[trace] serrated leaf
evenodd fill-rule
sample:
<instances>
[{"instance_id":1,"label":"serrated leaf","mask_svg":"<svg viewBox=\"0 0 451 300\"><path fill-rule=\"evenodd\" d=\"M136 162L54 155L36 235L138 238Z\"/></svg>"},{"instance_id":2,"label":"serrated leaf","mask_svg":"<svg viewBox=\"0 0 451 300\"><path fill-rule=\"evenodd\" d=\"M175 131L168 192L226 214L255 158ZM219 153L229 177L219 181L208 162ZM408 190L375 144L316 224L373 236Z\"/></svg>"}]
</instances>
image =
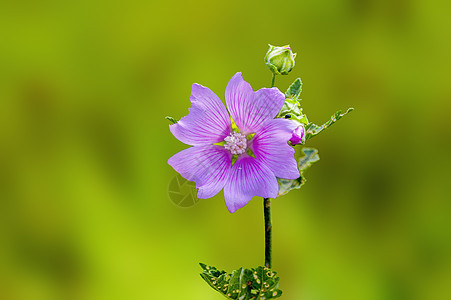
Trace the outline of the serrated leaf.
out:
<instances>
[{"instance_id":1,"label":"serrated leaf","mask_svg":"<svg viewBox=\"0 0 451 300\"><path fill-rule=\"evenodd\" d=\"M316 162L320 159L318 154L318 150L314 148L303 148L302 150L305 155L299 159L298 163L298 167L301 174L307 169L315 162Z\"/></svg>"},{"instance_id":2,"label":"serrated leaf","mask_svg":"<svg viewBox=\"0 0 451 300\"><path fill-rule=\"evenodd\" d=\"M251 300L276 299L282 295L282 291L278 289L279 283L279 277L276 276L277 273L265 267L260 266L256 268L247 269L241 268L233 271L229 274L226 272L210 266L201 263L200 265L203 270L201 276L210 286L228 299Z\"/></svg>"},{"instance_id":3,"label":"serrated leaf","mask_svg":"<svg viewBox=\"0 0 451 300\"><path fill-rule=\"evenodd\" d=\"M317 135L323 131L324 130L331 126L345 115L354 110L354 108L350 108L345 112L343 114L341 110L337 111L334 115L331 116L330 120L323 124L323 125L319 126L313 123L310 123L306 126L305 131L306 129L306 134L305 139L307 140Z\"/></svg>"},{"instance_id":4,"label":"serrated leaf","mask_svg":"<svg viewBox=\"0 0 451 300\"><path fill-rule=\"evenodd\" d=\"M305 185L306 179L304 175L303 176L304 171L308 169L313 163L319 160L318 150L313 148L303 148L302 150L304 154L298 161L298 166L300 174L299 178L293 180L285 179L278 178L279 186L279 196L285 195L290 191L294 189L299 189L304 183Z\"/></svg>"},{"instance_id":5,"label":"serrated leaf","mask_svg":"<svg viewBox=\"0 0 451 300\"><path fill-rule=\"evenodd\" d=\"M171 124L175 124L179 121L178 120L172 117L168 116L166 116L165 119L169 120L169 121L173 123Z\"/></svg>"},{"instance_id":6,"label":"serrated leaf","mask_svg":"<svg viewBox=\"0 0 451 300\"><path fill-rule=\"evenodd\" d=\"M300 102L300 95L302 91L302 82L300 78L297 78L290 86L285 93L286 98L284 104L277 117L278 118L288 118L297 121L306 125L309 123L307 117L303 114Z\"/></svg>"},{"instance_id":7,"label":"serrated leaf","mask_svg":"<svg viewBox=\"0 0 451 300\"><path fill-rule=\"evenodd\" d=\"M306 181L304 177L302 175L298 178L293 180L288 179L276 178L278 179L279 187L279 191L278 196L281 196L286 194L290 191L294 189L299 189L305 182Z\"/></svg>"},{"instance_id":8,"label":"serrated leaf","mask_svg":"<svg viewBox=\"0 0 451 300\"><path fill-rule=\"evenodd\" d=\"M286 98L294 99L298 100L300 95L302 91L302 82L300 78L297 78L289 87L285 93Z\"/></svg>"}]
</instances>

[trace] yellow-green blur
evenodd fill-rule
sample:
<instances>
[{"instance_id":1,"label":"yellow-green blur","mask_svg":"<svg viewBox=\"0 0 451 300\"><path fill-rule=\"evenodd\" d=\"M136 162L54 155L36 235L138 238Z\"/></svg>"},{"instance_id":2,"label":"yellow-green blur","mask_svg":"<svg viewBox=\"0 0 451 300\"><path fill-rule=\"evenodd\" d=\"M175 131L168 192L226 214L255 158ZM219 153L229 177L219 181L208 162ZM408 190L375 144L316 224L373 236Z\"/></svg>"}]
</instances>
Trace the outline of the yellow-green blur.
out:
<instances>
[{"instance_id":1,"label":"yellow-green blur","mask_svg":"<svg viewBox=\"0 0 451 300\"><path fill-rule=\"evenodd\" d=\"M197 82L212 89L222 100L227 81L239 70L254 89L270 86L272 75L263 60L269 45L289 45L297 53L296 66L288 76L277 76L275 85L284 91L299 75L303 82L302 104L310 122L325 123L336 110L352 106L356 110L309 142L307 146L318 148L321 159L306 172L307 182L303 188L273 201L273 268L281 277L282 300L329 300L450 299L451 265L451 197L450 192L451 30L450 5L442 1L411 0L399 1L289 1L275 5L274 1L23 1L3 1L0 5L0 298L7 300L109 299L223 299L201 279L199 261L229 271L241 267L255 267L264 263L263 199L256 198L233 215L228 212L221 193L212 199L200 200L194 207L181 209L168 198L168 185L177 173L166 163L169 157L186 147L171 135L165 116L182 117L188 113L191 84Z\"/></svg>"}]
</instances>

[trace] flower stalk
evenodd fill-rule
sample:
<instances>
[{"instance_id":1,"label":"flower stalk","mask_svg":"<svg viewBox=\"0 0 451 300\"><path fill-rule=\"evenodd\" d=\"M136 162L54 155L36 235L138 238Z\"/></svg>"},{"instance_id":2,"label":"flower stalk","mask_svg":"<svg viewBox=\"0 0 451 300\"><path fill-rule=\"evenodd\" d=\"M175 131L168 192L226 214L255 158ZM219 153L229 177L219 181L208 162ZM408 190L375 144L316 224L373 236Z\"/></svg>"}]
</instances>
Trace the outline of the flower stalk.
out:
<instances>
[{"instance_id":1,"label":"flower stalk","mask_svg":"<svg viewBox=\"0 0 451 300\"><path fill-rule=\"evenodd\" d=\"M264 208L265 233L265 267L270 268L272 267L272 224L271 203L271 199L269 198L264 198L263 204ZM275 86L275 82L276 74L274 73L273 72L272 77L271 88Z\"/></svg>"},{"instance_id":2,"label":"flower stalk","mask_svg":"<svg viewBox=\"0 0 451 300\"><path fill-rule=\"evenodd\" d=\"M272 226L271 205L271 199L269 198L264 198L264 209L265 231L265 267L270 268L272 267Z\"/></svg>"}]
</instances>

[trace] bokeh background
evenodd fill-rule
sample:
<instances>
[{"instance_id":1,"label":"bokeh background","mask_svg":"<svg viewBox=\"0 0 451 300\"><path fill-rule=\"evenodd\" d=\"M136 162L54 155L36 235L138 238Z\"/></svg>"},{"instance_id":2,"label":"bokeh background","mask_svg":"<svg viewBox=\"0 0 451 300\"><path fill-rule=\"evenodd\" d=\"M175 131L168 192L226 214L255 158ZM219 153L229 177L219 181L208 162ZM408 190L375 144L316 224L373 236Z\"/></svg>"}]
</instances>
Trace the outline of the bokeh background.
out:
<instances>
[{"instance_id":1,"label":"bokeh background","mask_svg":"<svg viewBox=\"0 0 451 300\"><path fill-rule=\"evenodd\" d=\"M280 274L283 299L354 299L358 300L413 299L451 299L451 209L450 180L451 22L448 2L419 0L263 1L2 1L0 5L0 298L5 300L94 299L223 299L201 280L199 261L230 271L241 266L252 267L263 264L264 244L262 199L254 198L249 205L232 215L226 209L222 194L185 209L175 206L168 197L168 185L177 173L167 164L167 158L186 147L170 134L165 116L183 117L188 112L191 84L197 82L209 87L222 98L227 82L235 72L241 71L255 89L270 86L271 75L263 63L268 43L279 45L290 44L298 56L295 68L289 76L277 77L276 85L283 91L299 75L304 83L303 106L311 121L322 124L334 111L354 106L355 111L307 144L320 150L321 160L306 173L308 183L301 189L274 201L274 269Z\"/></svg>"}]
</instances>

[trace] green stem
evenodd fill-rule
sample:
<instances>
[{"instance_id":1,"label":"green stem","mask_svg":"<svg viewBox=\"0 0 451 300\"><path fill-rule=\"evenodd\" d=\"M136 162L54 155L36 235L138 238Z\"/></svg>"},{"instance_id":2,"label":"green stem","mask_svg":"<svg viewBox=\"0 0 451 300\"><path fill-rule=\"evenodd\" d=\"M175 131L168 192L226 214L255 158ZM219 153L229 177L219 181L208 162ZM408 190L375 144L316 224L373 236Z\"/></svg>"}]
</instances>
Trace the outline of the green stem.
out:
<instances>
[{"instance_id":1,"label":"green stem","mask_svg":"<svg viewBox=\"0 0 451 300\"><path fill-rule=\"evenodd\" d=\"M264 198L264 209L265 231L265 265L267 268L271 268L272 264L271 258L272 250L272 226L271 205L271 199L269 198Z\"/></svg>"},{"instance_id":2,"label":"green stem","mask_svg":"<svg viewBox=\"0 0 451 300\"><path fill-rule=\"evenodd\" d=\"M272 227L271 204L271 199L269 198L264 198L263 205L264 203L264 209L265 231L265 267L270 268L272 267ZM275 86L275 82L276 74L273 73L271 85L271 88Z\"/></svg>"}]
</instances>

